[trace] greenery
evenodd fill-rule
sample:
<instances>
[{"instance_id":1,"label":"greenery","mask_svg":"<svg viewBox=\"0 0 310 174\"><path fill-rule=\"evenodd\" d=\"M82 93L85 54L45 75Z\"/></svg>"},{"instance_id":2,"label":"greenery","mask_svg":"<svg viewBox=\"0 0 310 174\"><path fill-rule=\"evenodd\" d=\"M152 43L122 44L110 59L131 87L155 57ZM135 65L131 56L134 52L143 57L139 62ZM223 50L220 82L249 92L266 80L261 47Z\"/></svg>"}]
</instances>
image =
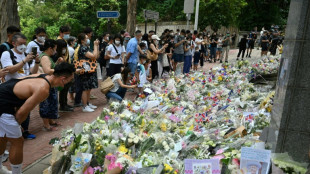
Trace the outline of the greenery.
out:
<instances>
[{"instance_id":1,"label":"greenery","mask_svg":"<svg viewBox=\"0 0 310 174\"><path fill-rule=\"evenodd\" d=\"M96 12L101 10L110 11L108 10L120 11L120 18L111 20L111 29L112 33L116 33L126 28L127 14L127 0L18 0L19 13L21 26L23 32L31 41L35 28L40 27L45 27L50 38L56 38L59 32L59 27L63 25L68 25L72 28L71 35L77 36L86 26L90 26L94 31L94 35L98 36L107 31L108 19L97 19ZM280 26L285 26L289 9L290 0L200 0L199 17L199 28L204 28L209 25L213 30L217 30L221 26L233 26L238 27L242 30L252 30L256 25L259 31L264 25L268 30L273 23ZM159 12L160 16L159 21L186 21L186 16L183 12L184 0L138 0L137 5L137 23L144 23L144 17L143 10L147 9ZM190 21L194 22L194 13Z\"/></svg>"}]
</instances>

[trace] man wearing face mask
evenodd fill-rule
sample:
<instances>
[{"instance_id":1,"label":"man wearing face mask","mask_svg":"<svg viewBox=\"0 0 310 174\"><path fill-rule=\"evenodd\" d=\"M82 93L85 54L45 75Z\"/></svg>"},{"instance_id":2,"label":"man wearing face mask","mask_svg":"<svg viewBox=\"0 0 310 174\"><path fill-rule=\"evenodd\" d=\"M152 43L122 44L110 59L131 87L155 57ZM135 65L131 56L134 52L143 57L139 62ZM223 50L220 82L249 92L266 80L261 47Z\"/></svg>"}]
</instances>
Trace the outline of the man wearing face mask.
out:
<instances>
[{"instance_id":1,"label":"man wearing face mask","mask_svg":"<svg viewBox=\"0 0 310 174\"><path fill-rule=\"evenodd\" d=\"M223 46L222 44L223 49L223 53L221 55L220 59L220 63L222 63L224 55L225 55L225 63L228 63L228 56L230 48L230 43L231 41L230 34L228 31L227 33L222 42L223 42ZM225 54L226 52L226 56Z\"/></svg>"},{"instance_id":2,"label":"man wearing face mask","mask_svg":"<svg viewBox=\"0 0 310 174\"><path fill-rule=\"evenodd\" d=\"M116 35L114 38L114 43L108 46L106 54L107 59L111 60L110 61L109 68L109 75L112 76L116 74L121 73L121 68L123 65L125 50L124 46L122 44L122 38L120 35Z\"/></svg>"},{"instance_id":3,"label":"man wearing face mask","mask_svg":"<svg viewBox=\"0 0 310 174\"><path fill-rule=\"evenodd\" d=\"M15 47L12 44L12 38L14 34L20 32L20 29L14 26L9 26L7 29L7 41L1 44L0 47L0 58L2 54L5 51L7 51Z\"/></svg>"},{"instance_id":4,"label":"man wearing face mask","mask_svg":"<svg viewBox=\"0 0 310 174\"><path fill-rule=\"evenodd\" d=\"M38 27L37 29L36 27L35 33L34 40L28 43L26 51L27 55L28 54L31 52L33 47L37 47L37 53L40 55L42 52L43 47L46 37L46 30L44 28Z\"/></svg>"},{"instance_id":5,"label":"man wearing face mask","mask_svg":"<svg viewBox=\"0 0 310 174\"><path fill-rule=\"evenodd\" d=\"M142 34L140 30L137 30L135 33L135 37L129 40L126 51L126 60L124 61L125 65L128 65L129 69L130 69L132 74L135 74L137 66L138 60L139 51L138 50L138 45L141 40L142 36Z\"/></svg>"},{"instance_id":6,"label":"man wearing face mask","mask_svg":"<svg viewBox=\"0 0 310 174\"><path fill-rule=\"evenodd\" d=\"M6 82L7 81L11 79L16 79L27 76L31 74L35 74L37 73L40 62L40 60L38 54L35 56L30 53L26 56L25 54L26 46L26 38L23 34L19 33L17 33L13 35L12 39L12 43L14 46L14 48L8 51L6 51L2 54L1 59L1 63L4 68L9 72L5 77ZM34 139L35 135L29 133L28 130L30 118L30 116L28 116L26 120L22 123L22 126L24 130L23 136L27 139Z\"/></svg>"}]
</instances>

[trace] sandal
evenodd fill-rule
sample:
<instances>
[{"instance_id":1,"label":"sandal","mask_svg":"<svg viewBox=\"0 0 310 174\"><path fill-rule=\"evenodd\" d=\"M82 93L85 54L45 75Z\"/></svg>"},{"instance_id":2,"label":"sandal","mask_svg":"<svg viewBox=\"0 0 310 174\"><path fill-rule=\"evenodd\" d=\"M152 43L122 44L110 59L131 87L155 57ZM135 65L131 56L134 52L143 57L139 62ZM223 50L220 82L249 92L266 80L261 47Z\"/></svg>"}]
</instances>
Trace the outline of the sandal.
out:
<instances>
[{"instance_id":1,"label":"sandal","mask_svg":"<svg viewBox=\"0 0 310 174\"><path fill-rule=\"evenodd\" d=\"M47 127L43 126L42 130L48 132L55 131L59 130L55 127L52 127L52 126L49 128L45 128Z\"/></svg>"},{"instance_id":2,"label":"sandal","mask_svg":"<svg viewBox=\"0 0 310 174\"><path fill-rule=\"evenodd\" d=\"M51 126L57 127L62 126L62 124L58 122L53 122L55 123L50 123Z\"/></svg>"}]
</instances>

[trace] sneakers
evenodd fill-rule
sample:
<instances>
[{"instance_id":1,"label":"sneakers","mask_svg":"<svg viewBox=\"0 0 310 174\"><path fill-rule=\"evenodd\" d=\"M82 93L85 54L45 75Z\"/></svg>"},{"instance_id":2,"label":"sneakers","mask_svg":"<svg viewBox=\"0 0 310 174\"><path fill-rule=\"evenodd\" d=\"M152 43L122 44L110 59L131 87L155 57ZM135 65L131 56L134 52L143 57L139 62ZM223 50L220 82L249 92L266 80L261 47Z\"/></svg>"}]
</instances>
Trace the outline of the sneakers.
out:
<instances>
[{"instance_id":1,"label":"sneakers","mask_svg":"<svg viewBox=\"0 0 310 174\"><path fill-rule=\"evenodd\" d=\"M23 134L24 139L26 139L31 140L36 138L36 136L32 134L31 134L27 131L26 130Z\"/></svg>"},{"instance_id":2,"label":"sneakers","mask_svg":"<svg viewBox=\"0 0 310 174\"><path fill-rule=\"evenodd\" d=\"M90 103L87 105L92 109L97 109L97 106L93 105Z\"/></svg>"},{"instance_id":3,"label":"sneakers","mask_svg":"<svg viewBox=\"0 0 310 174\"><path fill-rule=\"evenodd\" d=\"M8 160L9 156L9 152L10 151L6 150L5 151L2 158L2 163L6 162ZM0 162L1 162L1 161L0 160Z\"/></svg>"},{"instance_id":4,"label":"sneakers","mask_svg":"<svg viewBox=\"0 0 310 174\"><path fill-rule=\"evenodd\" d=\"M90 108L87 104L87 106L83 108L83 112L94 112L94 109Z\"/></svg>"},{"instance_id":5,"label":"sneakers","mask_svg":"<svg viewBox=\"0 0 310 174\"><path fill-rule=\"evenodd\" d=\"M3 166L0 170L0 174L12 174L12 172L8 170L6 166Z\"/></svg>"},{"instance_id":6,"label":"sneakers","mask_svg":"<svg viewBox=\"0 0 310 174\"><path fill-rule=\"evenodd\" d=\"M59 108L59 112L73 112L74 109L68 106L64 106L66 107L61 107Z\"/></svg>"}]
</instances>

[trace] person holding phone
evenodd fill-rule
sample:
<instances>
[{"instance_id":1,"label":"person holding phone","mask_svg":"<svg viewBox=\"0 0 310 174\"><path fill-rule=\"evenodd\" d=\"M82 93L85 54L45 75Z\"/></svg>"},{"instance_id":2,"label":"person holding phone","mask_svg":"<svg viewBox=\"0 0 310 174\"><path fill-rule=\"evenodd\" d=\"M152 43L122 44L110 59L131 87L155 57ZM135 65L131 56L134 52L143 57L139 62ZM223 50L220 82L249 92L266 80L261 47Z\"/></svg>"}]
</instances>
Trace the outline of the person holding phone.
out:
<instances>
[{"instance_id":1,"label":"person holding phone","mask_svg":"<svg viewBox=\"0 0 310 174\"><path fill-rule=\"evenodd\" d=\"M121 73L121 68L123 65L124 61L125 49L122 43L122 38L120 35L116 35L114 38L114 43L108 46L106 54L106 59L110 59L109 70L109 75L112 76L116 74Z\"/></svg>"}]
</instances>

